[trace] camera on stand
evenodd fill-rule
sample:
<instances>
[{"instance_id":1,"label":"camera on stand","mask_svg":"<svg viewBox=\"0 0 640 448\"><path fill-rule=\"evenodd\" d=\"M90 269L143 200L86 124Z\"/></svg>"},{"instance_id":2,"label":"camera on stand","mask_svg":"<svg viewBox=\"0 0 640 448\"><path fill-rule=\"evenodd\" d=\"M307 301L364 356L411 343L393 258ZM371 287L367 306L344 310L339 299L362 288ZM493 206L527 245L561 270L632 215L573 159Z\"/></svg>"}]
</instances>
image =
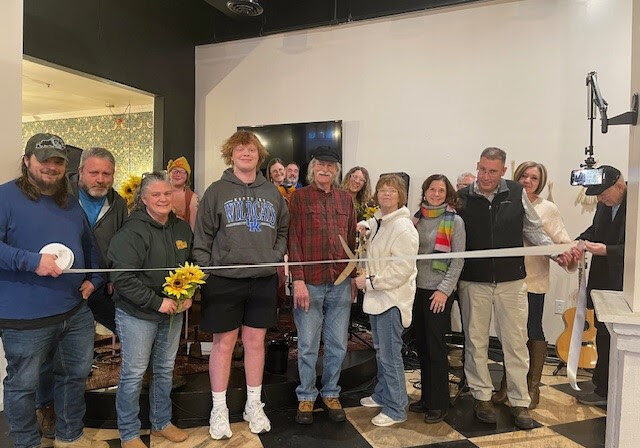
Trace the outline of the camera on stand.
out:
<instances>
[{"instance_id":1,"label":"camera on stand","mask_svg":"<svg viewBox=\"0 0 640 448\"><path fill-rule=\"evenodd\" d=\"M587 118L590 123L590 137L589 144L585 149L586 160L580 165L580 169L572 170L570 176L570 185L587 187L601 185L606 182L606 172L601 168L595 168L596 162L594 158L593 137L594 122L596 118L596 106L600 114L601 120L601 133L608 133L608 125L620 125L625 124L636 125L638 117L638 106L639 98L637 93L632 96L632 100L631 111L622 114L608 119L607 112L608 104L603 97L599 87L596 72L588 72L586 80L588 103L588 114Z\"/></svg>"}]
</instances>

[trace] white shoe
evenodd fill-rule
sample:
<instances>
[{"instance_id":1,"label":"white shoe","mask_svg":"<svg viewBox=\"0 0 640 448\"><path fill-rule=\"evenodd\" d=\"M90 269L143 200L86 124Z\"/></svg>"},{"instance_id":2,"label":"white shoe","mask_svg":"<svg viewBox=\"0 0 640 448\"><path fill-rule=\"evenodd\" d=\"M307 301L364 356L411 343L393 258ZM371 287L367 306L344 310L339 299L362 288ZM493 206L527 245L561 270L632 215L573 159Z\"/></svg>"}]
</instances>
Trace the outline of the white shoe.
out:
<instances>
[{"instance_id":1,"label":"white shoe","mask_svg":"<svg viewBox=\"0 0 640 448\"><path fill-rule=\"evenodd\" d=\"M384 427L392 426L392 425L406 421L406 418L402 420L395 420L385 414L381 412L379 414L372 418L371 422L375 425L377 426Z\"/></svg>"},{"instance_id":2,"label":"white shoe","mask_svg":"<svg viewBox=\"0 0 640 448\"><path fill-rule=\"evenodd\" d=\"M360 405L366 407L381 407L381 405L376 402L372 397L373 396L366 396L368 397L361 398L360 401Z\"/></svg>"},{"instance_id":3,"label":"white shoe","mask_svg":"<svg viewBox=\"0 0 640 448\"><path fill-rule=\"evenodd\" d=\"M232 436L232 432L230 427L229 418L229 413L227 407L214 407L211 412L210 417L210 425L209 432L211 436L214 440L228 439Z\"/></svg>"},{"instance_id":4,"label":"white shoe","mask_svg":"<svg viewBox=\"0 0 640 448\"><path fill-rule=\"evenodd\" d=\"M243 419L247 422L249 422L250 431L255 434L265 433L271 430L271 424L263 409L265 404L259 401L251 402L252 403L247 402L243 414Z\"/></svg>"}]
</instances>

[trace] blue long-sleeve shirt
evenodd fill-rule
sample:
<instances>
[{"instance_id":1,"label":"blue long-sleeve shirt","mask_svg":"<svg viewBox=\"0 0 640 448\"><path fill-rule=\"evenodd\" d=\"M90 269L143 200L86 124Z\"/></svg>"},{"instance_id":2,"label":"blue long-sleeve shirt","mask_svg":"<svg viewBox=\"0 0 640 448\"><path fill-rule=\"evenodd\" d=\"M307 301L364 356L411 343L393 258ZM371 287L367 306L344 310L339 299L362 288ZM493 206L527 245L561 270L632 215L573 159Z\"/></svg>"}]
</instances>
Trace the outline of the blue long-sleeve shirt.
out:
<instances>
[{"instance_id":1,"label":"blue long-sleeve shirt","mask_svg":"<svg viewBox=\"0 0 640 448\"><path fill-rule=\"evenodd\" d=\"M57 205L51 197L43 196L35 201L29 200L13 181L0 185L0 325L9 321L24 321L46 318L66 313L78 306L83 299L79 290L84 279L89 279L97 289L103 282L103 277L98 274L87 276L83 274L64 274L56 278L39 276L35 273L41 258L40 249L50 243L62 243L74 252L73 268L98 268L99 256L93 235L85 214L77 200L70 196L67 207L63 209Z\"/></svg>"}]
</instances>

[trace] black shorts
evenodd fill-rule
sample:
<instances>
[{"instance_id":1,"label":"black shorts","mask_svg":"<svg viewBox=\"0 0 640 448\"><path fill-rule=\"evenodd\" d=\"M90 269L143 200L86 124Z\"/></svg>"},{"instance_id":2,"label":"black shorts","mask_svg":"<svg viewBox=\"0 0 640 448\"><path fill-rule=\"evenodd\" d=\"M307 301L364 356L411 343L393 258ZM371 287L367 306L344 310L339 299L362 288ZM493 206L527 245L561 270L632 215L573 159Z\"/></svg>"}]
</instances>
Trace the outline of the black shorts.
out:
<instances>
[{"instance_id":1,"label":"black shorts","mask_svg":"<svg viewBox=\"0 0 640 448\"><path fill-rule=\"evenodd\" d=\"M277 322L277 275L255 278L228 278L210 275L202 289L202 316L200 325L203 331L210 333L222 333L236 329L243 325L255 328L267 328L274 327Z\"/></svg>"}]
</instances>

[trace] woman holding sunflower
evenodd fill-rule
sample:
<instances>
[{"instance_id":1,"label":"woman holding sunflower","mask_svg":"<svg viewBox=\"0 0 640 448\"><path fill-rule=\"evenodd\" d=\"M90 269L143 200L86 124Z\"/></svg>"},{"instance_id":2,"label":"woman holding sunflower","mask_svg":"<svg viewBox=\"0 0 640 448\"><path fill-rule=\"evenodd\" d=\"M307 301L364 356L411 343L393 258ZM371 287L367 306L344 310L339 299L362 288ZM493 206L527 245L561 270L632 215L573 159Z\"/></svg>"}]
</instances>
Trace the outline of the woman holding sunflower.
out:
<instances>
[{"instance_id":1,"label":"woman holding sunflower","mask_svg":"<svg viewBox=\"0 0 640 448\"><path fill-rule=\"evenodd\" d=\"M150 406L150 420L152 427L152 435L165 438L172 442L181 442L187 438L187 434L171 424L171 402L170 397L174 364L179 342L183 318L182 313L191 306L191 298L184 298L189 292L189 279L182 275L173 275L165 278L167 271L134 271L141 268L153 268L183 265L190 258L192 246L192 233L188 223L177 218L171 210L172 187L165 172L154 172L144 176L136 193L132 211L124 225L111 241L107 255L115 269L130 269L130 271L113 273L114 297L116 305L116 330L121 343L121 371L116 398L118 425L123 448L145 448L140 438L139 399L144 374L151 361ZM179 300L167 297L174 296Z\"/></svg>"}]
</instances>

